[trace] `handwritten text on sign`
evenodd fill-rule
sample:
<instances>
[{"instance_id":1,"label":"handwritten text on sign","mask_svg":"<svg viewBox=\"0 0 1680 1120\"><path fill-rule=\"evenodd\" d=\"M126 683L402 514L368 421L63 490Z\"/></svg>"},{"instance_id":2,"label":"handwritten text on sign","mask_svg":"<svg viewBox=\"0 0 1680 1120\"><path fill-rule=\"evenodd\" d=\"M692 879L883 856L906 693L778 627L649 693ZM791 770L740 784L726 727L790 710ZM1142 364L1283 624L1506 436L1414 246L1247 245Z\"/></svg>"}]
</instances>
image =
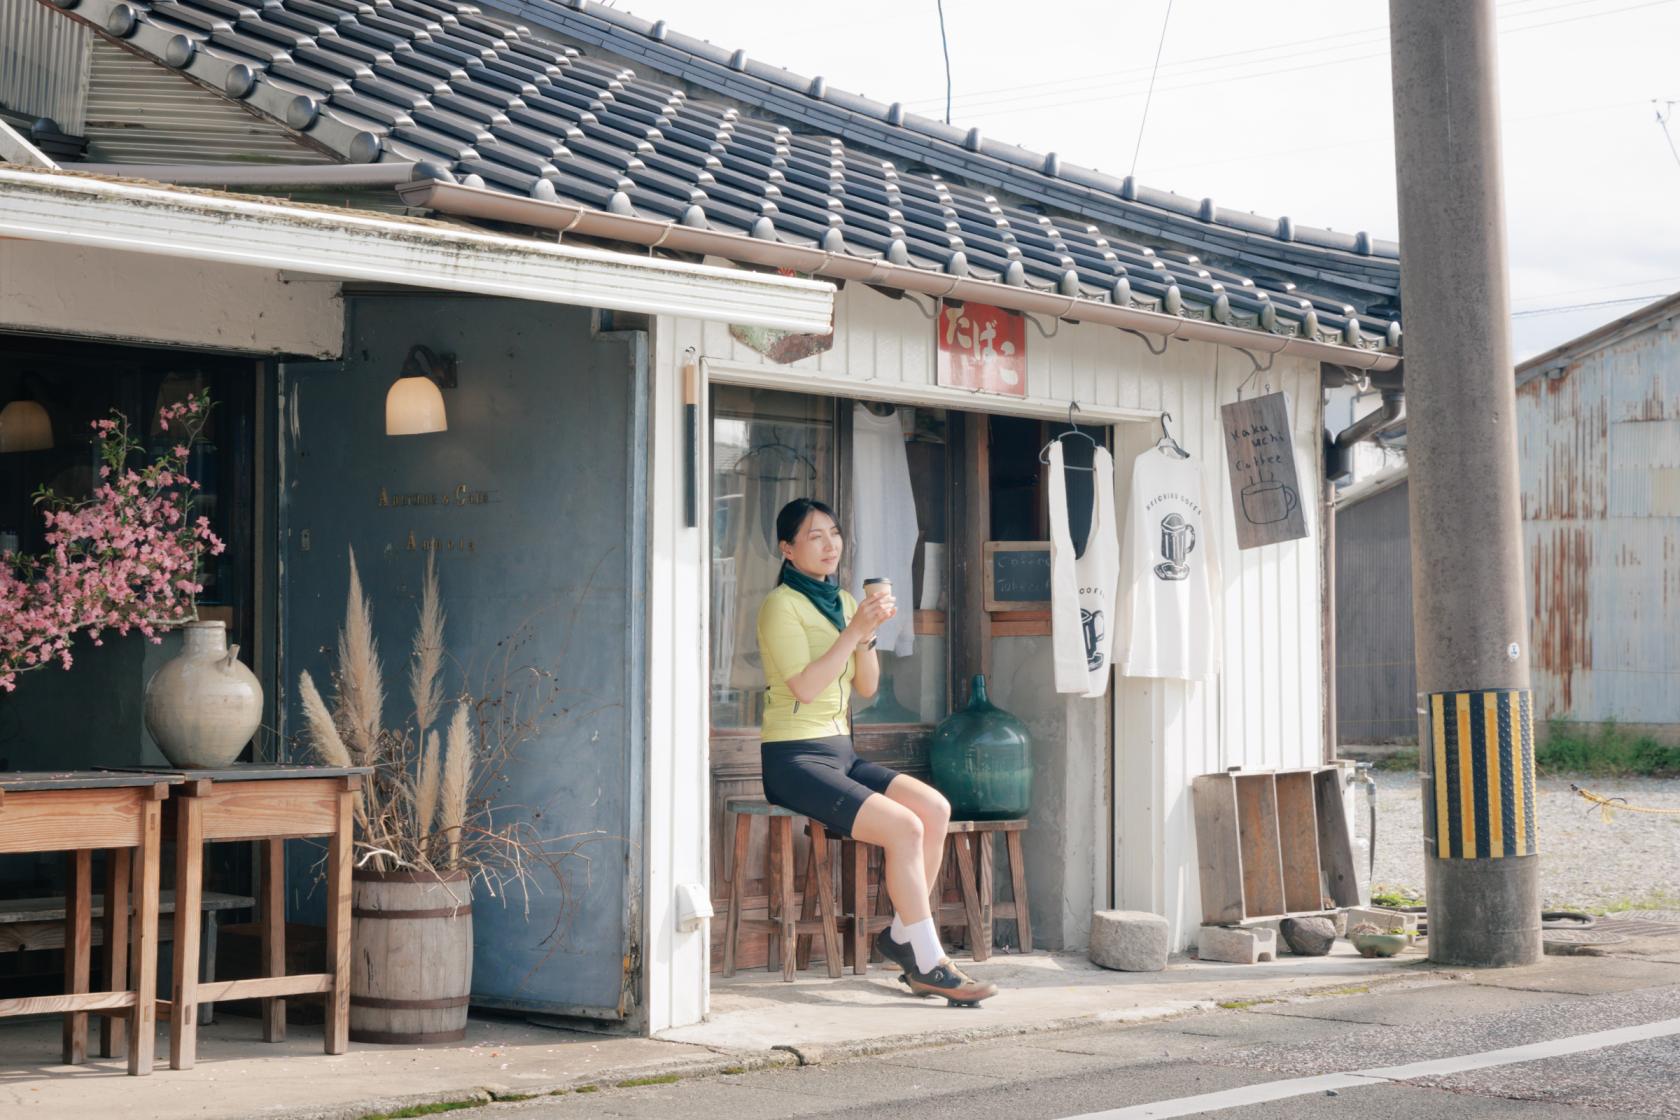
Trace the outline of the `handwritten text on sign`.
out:
<instances>
[{"instance_id":1,"label":"handwritten text on sign","mask_svg":"<svg viewBox=\"0 0 1680 1120\"><path fill-rule=\"evenodd\" d=\"M1308 532L1294 457L1286 396L1280 392L1224 405L1221 412L1239 548L1246 549L1307 537Z\"/></svg>"},{"instance_id":2,"label":"handwritten text on sign","mask_svg":"<svg viewBox=\"0 0 1680 1120\"><path fill-rule=\"evenodd\" d=\"M969 302L959 305L942 305L936 325L937 385L1025 398L1027 377L1025 324L1021 316L990 305Z\"/></svg>"}]
</instances>

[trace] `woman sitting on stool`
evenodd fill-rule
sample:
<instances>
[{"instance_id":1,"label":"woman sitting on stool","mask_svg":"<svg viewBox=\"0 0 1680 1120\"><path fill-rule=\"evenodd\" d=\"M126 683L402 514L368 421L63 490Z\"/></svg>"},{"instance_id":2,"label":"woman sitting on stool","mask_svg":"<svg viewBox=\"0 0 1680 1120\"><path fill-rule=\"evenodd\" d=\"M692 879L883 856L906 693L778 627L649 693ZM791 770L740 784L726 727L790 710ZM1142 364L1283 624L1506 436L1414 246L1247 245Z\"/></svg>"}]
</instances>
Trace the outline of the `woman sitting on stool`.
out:
<instances>
[{"instance_id":1,"label":"woman sitting on stool","mask_svg":"<svg viewBox=\"0 0 1680 1120\"><path fill-rule=\"evenodd\" d=\"M890 928L881 930L875 944L884 957L900 966L912 991L925 996L941 995L954 1003L975 1003L996 993L996 986L969 978L944 955L929 905L930 884L937 881L951 805L937 790L914 778L857 757L850 737L849 702L853 692L866 699L875 696L881 679L874 631L897 612L891 593L866 597L862 606L832 581L843 551L843 538L832 509L820 501L803 497L787 504L777 516L776 531L784 562L778 584L758 611L757 633L768 689L762 724L762 773L766 799L840 833L884 849L886 886L896 912Z\"/></svg>"}]
</instances>

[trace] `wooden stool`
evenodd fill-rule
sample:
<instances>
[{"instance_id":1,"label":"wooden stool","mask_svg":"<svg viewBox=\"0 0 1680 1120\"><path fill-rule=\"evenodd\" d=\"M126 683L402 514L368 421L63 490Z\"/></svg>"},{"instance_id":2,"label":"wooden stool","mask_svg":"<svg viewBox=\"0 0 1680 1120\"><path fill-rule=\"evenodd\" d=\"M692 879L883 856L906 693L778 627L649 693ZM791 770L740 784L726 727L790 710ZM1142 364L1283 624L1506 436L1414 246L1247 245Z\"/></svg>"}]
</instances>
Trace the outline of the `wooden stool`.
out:
<instances>
[{"instance_id":1,"label":"wooden stool","mask_svg":"<svg viewBox=\"0 0 1680 1120\"><path fill-rule=\"evenodd\" d=\"M759 798L731 798L725 802L725 813L735 815L733 861L726 921L723 976L734 976L737 944L741 927L766 929L771 937L766 969L774 972L779 955L784 981L792 981L800 962L799 937L822 933L829 976L837 979L841 974L841 952L831 874L820 873L831 866L826 829L812 828L803 916L795 917L793 822L799 815ZM751 825L754 816L766 817L770 826L765 869L768 892L767 919L744 919L742 915ZM821 914L813 918L813 908Z\"/></svg>"},{"instance_id":2,"label":"wooden stool","mask_svg":"<svg viewBox=\"0 0 1680 1120\"><path fill-rule=\"evenodd\" d=\"M872 904L869 889L869 871L874 847L823 827L820 840L825 854L820 860L815 856L817 840L813 840L813 857L808 866L806 879L804 919L812 917L813 902L833 897L833 858L839 859L841 885L836 926L843 948L841 963L850 964L857 975L866 975L873 951L872 936L892 923L892 907L885 888L884 872L877 878ZM803 933L799 938L799 968L808 968L811 953L811 936ZM816 883L812 874L820 866L827 870L824 883ZM817 826L808 822L807 833ZM831 976L840 974L831 967Z\"/></svg>"},{"instance_id":3,"label":"wooden stool","mask_svg":"<svg viewBox=\"0 0 1680 1120\"><path fill-rule=\"evenodd\" d=\"M957 925L965 928L974 961L986 961L991 954L995 920L1015 920L1021 953L1032 952L1032 938L1021 834L1029 827L1027 819L949 822L946 865L956 864L962 905L935 905L935 919L941 925ZM1006 835L1006 857L1009 862L1013 902L995 902L993 833Z\"/></svg>"}]
</instances>

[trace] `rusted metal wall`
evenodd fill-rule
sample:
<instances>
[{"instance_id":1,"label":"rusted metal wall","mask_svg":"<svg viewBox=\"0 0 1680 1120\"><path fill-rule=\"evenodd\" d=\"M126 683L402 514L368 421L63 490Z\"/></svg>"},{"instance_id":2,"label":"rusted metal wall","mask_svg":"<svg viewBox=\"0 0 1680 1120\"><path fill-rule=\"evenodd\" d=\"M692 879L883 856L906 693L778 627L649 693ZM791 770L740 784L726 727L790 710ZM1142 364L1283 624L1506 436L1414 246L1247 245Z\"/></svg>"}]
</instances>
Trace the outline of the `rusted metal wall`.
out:
<instances>
[{"instance_id":1,"label":"rusted metal wall","mask_svg":"<svg viewBox=\"0 0 1680 1120\"><path fill-rule=\"evenodd\" d=\"M1534 681L1537 704L1544 717L1591 722L1614 720L1627 724L1680 724L1680 327L1671 316L1519 378L1517 407Z\"/></svg>"},{"instance_id":2,"label":"rusted metal wall","mask_svg":"<svg viewBox=\"0 0 1680 1120\"><path fill-rule=\"evenodd\" d=\"M1417 738L1415 653L1413 644L1410 533L1407 484L1403 482L1337 510L1335 543L1337 686L1337 741L1343 744L1364 744Z\"/></svg>"}]
</instances>

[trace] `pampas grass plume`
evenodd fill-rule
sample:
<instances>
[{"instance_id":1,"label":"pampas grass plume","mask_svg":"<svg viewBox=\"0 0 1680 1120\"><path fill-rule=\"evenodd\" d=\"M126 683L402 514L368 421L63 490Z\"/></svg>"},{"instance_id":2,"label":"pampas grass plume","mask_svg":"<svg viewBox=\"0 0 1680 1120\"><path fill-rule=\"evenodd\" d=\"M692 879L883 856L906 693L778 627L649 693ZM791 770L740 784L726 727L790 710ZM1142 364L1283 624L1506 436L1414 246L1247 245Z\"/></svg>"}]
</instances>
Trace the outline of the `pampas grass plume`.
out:
<instances>
[{"instance_id":1,"label":"pampas grass plume","mask_svg":"<svg viewBox=\"0 0 1680 1120\"><path fill-rule=\"evenodd\" d=\"M328 765L338 767L348 767L352 765L349 752L340 736L332 716L308 672L304 670L300 675L300 692L311 741L315 753Z\"/></svg>"},{"instance_id":2,"label":"pampas grass plume","mask_svg":"<svg viewBox=\"0 0 1680 1120\"><path fill-rule=\"evenodd\" d=\"M413 658L410 665L410 689L415 709L417 729L424 736L437 717L442 701L442 688L439 675L443 651L444 612L441 607L436 574L435 553L428 551L418 629L415 636Z\"/></svg>"},{"instance_id":3,"label":"pampas grass plume","mask_svg":"<svg viewBox=\"0 0 1680 1120\"><path fill-rule=\"evenodd\" d=\"M466 818L468 790L470 781L472 744L469 723L469 705L464 700L458 706L447 732L447 747L438 802L440 831L448 838L448 868L455 868L459 859L462 827Z\"/></svg>"},{"instance_id":4,"label":"pampas grass plume","mask_svg":"<svg viewBox=\"0 0 1680 1120\"><path fill-rule=\"evenodd\" d=\"M340 636L339 649L341 701L344 707L351 744L361 765L373 765L381 729L384 700L384 687L369 605L364 595L353 551L349 554L350 580L345 627Z\"/></svg>"},{"instance_id":5,"label":"pampas grass plume","mask_svg":"<svg viewBox=\"0 0 1680 1120\"><path fill-rule=\"evenodd\" d=\"M420 763L415 798L415 813L416 825L414 841L423 854L427 849L439 803L440 782L439 753L439 736L437 730L428 732Z\"/></svg>"}]
</instances>

